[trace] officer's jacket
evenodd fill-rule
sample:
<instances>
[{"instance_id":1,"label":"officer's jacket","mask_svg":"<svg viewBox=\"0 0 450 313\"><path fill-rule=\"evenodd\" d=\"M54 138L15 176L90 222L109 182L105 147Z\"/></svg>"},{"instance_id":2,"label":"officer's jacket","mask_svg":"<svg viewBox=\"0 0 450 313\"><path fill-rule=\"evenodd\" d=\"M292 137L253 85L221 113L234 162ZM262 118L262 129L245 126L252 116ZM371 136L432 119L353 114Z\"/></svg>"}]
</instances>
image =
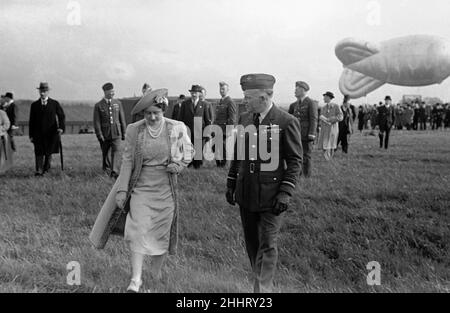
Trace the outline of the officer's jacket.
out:
<instances>
[{"instance_id":1,"label":"officer's jacket","mask_svg":"<svg viewBox=\"0 0 450 313\"><path fill-rule=\"evenodd\" d=\"M258 132L243 130L249 126L253 126L253 114L245 113L241 115L237 128L234 158L231 163L227 184L228 188L235 188L236 202L244 209L254 212L262 212L272 210L276 196L280 192L284 192L292 196L296 187L297 181L301 171L303 149L302 149L299 120L274 105L262 122ZM261 147L260 143L267 143L267 152L272 157L266 161L264 155L265 148ZM275 168L269 164L275 164Z\"/></svg>"},{"instance_id":2,"label":"officer's jacket","mask_svg":"<svg viewBox=\"0 0 450 313\"><path fill-rule=\"evenodd\" d=\"M317 127L318 121L318 105L309 98L305 96L305 99L299 104L299 100L291 104L289 109L289 113L293 115L299 119L301 127L301 132L302 140L306 141L309 139L308 136L316 136Z\"/></svg>"},{"instance_id":3,"label":"officer's jacket","mask_svg":"<svg viewBox=\"0 0 450 313\"><path fill-rule=\"evenodd\" d=\"M236 125L238 117L237 107L235 103L231 98L232 97L227 96L219 101L219 102L216 106L215 125L220 125L224 132L227 125Z\"/></svg>"},{"instance_id":4,"label":"officer's jacket","mask_svg":"<svg viewBox=\"0 0 450 313\"><path fill-rule=\"evenodd\" d=\"M126 122L124 113L122 105L120 101L116 99L112 99L111 104L112 105L108 105L105 99L103 99L95 105L94 110L94 115L93 119L95 132L98 139L102 139L109 140L122 138L125 136L126 128Z\"/></svg>"}]
</instances>

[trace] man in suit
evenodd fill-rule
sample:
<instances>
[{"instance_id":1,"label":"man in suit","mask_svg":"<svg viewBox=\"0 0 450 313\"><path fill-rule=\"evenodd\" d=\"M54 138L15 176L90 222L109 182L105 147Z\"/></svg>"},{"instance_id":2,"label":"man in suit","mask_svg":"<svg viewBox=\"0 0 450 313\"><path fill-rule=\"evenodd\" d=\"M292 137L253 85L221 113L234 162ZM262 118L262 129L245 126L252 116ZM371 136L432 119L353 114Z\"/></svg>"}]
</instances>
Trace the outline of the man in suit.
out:
<instances>
[{"instance_id":1,"label":"man in suit","mask_svg":"<svg viewBox=\"0 0 450 313\"><path fill-rule=\"evenodd\" d=\"M290 200L294 193L301 170L302 158L302 149L300 124L297 118L281 110L272 102L275 77L265 74L249 74L241 77L241 85L243 90L248 111L240 116L234 155L230 168L227 183L226 199L229 204L234 205L238 202L244 233L246 248L254 275L254 292L272 292L273 282L278 257L277 240L280 231L283 214L288 208Z\"/></svg>"},{"instance_id":2,"label":"man in suit","mask_svg":"<svg viewBox=\"0 0 450 313\"><path fill-rule=\"evenodd\" d=\"M194 84L189 92L191 93L191 98L183 102L180 108L179 119L181 121L188 127L188 131L190 134L191 141L194 142L195 156L191 164L196 169L200 168L203 163L203 147L208 138L203 138L203 129L211 124L212 120L210 104L208 102L200 100L200 96L202 92L202 87Z\"/></svg>"},{"instance_id":3,"label":"man in suit","mask_svg":"<svg viewBox=\"0 0 450 313\"><path fill-rule=\"evenodd\" d=\"M225 167L227 163L226 155L226 141L232 134L227 133L227 125L231 125L236 126L238 117L237 107L235 103L230 96L228 96L229 89L229 85L224 82L219 82L219 90L221 98L216 106L215 111L216 112L214 124L219 126L222 130L223 134L223 142L219 157L216 159L216 163L217 167Z\"/></svg>"},{"instance_id":4,"label":"man in suit","mask_svg":"<svg viewBox=\"0 0 450 313\"><path fill-rule=\"evenodd\" d=\"M295 94L297 101L291 104L289 109L289 113L295 116L299 120L301 128L301 136L303 151L303 170L302 172L305 177L311 177L312 166L311 157L313 148L313 144L316 138L318 123L318 105L307 96L307 93L310 89L309 85L305 82L299 80L295 85Z\"/></svg>"},{"instance_id":5,"label":"man in suit","mask_svg":"<svg viewBox=\"0 0 450 313\"><path fill-rule=\"evenodd\" d=\"M36 170L35 176L42 176L50 170L51 166L51 158L52 154L60 153L60 136L65 132L65 115L63 110L58 101L49 98L49 93L50 89L48 83L44 82L41 82L38 88L40 95L40 99L31 104L29 123L29 137L34 146Z\"/></svg>"},{"instance_id":6,"label":"man in suit","mask_svg":"<svg viewBox=\"0 0 450 313\"><path fill-rule=\"evenodd\" d=\"M105 83L102 88L104 92L104 97L102 100L95 104L93 117L95 133L102 149L102 165L103 171L107 172L110 171L109 175L113 178L117 179L119 170L116 155L120 148L120 140L125 140L126 124L125 116L122 105L120 101L114 98L115 93L113 83ZM111 149L111 157L109 157L109 152Z\"/></svg>"},{"instance_id":7,"label":"man in suit","mask_svg":"<svg viewBox=\"0 0 450 313\"><path fill-rule=\"evenodd\" d=\"M338 137L337 146L342 145L342 150L344 153L348 153L349 137L353 132L353 113L351 108L351 104L349 102L349 95L344 95L343 103L341 107L341 111L343 112L343 120L339 122L339 132Z\"/></svg>"},{"instance_id":8,"label":"man in suit","mask_svg":"<svg viewBox=\"0 0 450 313\"><path fill-rule=\"evenodd\" d=\"M386 96L384 104L377 108L377 124L379 128L379 132L380 148L383 148L383 140L384 142L384 148L388 150L390 132L393 125L395 121L395 116L394 109L392 106L392 101L390 96ZM386 134L385 136L384 138L384 134Z\"/></svg>"},{"instance_id":9,"label":"man in suit","mask_svg":"<svg viewBox=\"0 0 450 313\"><path fill-rule=\"evenodd\" d=\"M178 99L173 108L172 115L171 119L172 118L174 120L179 120L180 109L182 104L185 100L185 96L183 94L179 96Z\"/></svg>"},{"instance_id":10,"label":"man in suit","mask_svg":"<svg viewBox=\"0 0 450 313\"><path fill-rule=\"evenodd\" d=\"M13 136L13 130L17 128L16 123L17 122L18 110L16 105L14 102L14 98L13 93L9 92L7 92L4 96L4 101L3 108L7 115L10 121L10 127L8 131L8 134L10 138L11 147L13 151L16 151L16 147L15 142Z\"/></svg>"}]
</instances>

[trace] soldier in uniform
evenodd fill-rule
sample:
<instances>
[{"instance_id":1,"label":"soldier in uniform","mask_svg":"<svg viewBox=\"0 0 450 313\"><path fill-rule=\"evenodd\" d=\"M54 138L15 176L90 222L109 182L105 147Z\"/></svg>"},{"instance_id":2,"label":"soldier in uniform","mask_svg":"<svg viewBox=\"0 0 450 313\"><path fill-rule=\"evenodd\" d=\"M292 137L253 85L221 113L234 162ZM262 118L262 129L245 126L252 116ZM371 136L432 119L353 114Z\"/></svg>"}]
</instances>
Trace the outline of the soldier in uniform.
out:
<instances>
[{"instance_id":1,"label":"soldier in uniform","mask_svg":"<svg viewBox=\"0 0 450 313\"><path fill-rule=\"evenodd\" d=\"M391 104L391 97L386 95L384 104L377 108L378 112L376 125L377 124L379 128L379 132L380 148L383 148L383 140L384 142L384 148L388 150L390 132L393 125L395 121L395 116L394 109ZM384 133L387 135L384 137Z\"/></svg>"},{"instance_id":2,"label":"soldier in uniform","mask_svg":"<svg viewBox=\"0 0 450 313\"><path fill-rule=\"evenodd\" d=\"M95 104L93 117L95 133L102 149L102 168L105 172L110 171L109 175L114 178L117 178L119 172L116 155L120 147L120 140L125 140L126 124L125 116L122 105L120 101L114 98L114 87L112 83L105 83L102 88L104 92L104 98L99 102ZM111 157L109 157L109 152L111 149Z\"/></svg>"},{"instance_id":3,"label":"soldier in uniform","mask_svg":"<svg viewBox=\"0 0 450 313\"><path fill-rule=\"evenodd\" d=\"M311 158L313 148L313 144L316 138L316 134L318 125L318 105L307 96L307 93L310 89L309 85L305 82L299 80L295 85L295 94L297 101L291 104L289 109L289 113L295 116L300 121L301 131L301 138L303 150L303 170L302 172L305 177L311 177L311 169L312 165Z\"/></svg>"},{"instance_id":4,"label":"soldier in uniform","mask_svg":"<svg viewBox=\"0 0 450 313\"><path fill-rule=\"evenodd\" d=\"M232 205L239 204L245 240L246 248L254 275L254 292L272 292L273 282L278 257L277 240L280 230L283 212L287 211L290 200L294 193L302 166L302 149L300 123L295 117L280 109L272 102L275 77L265 74L250 74L242 76L240 81L243 90L248 111L240 116L238 128L237 141L228 176L226 198L228 203ZM260 142L267 142L266 149L271 150L269 159L261 157L267 153L264 148L260 146ZM276 161L272 169L267 165ZM237 149L238 145L242 148Z\"/></svg>"},{"instance_id":5,"label":"soldier in uniform","mask_svg":"<svg viewBox=\"0 0 450 313\"><path fill-rule=\"evenodd\" d=\"M49 98L49 93L50 89L48 83L42 82L38 88L40 95L40 99L32 103L30 108L29 129L29 137L34 146L36 170L35 176L42 176L51 169L51 160L52 154L60 153L60 135L64 133L65 129L65 115L63 110L58 101Z\"/></svg>"},{"instance_id":6,"label":"soldier in uniform","mask_svg":"<svg viewBox=\"0 0 450 313\"><path fill-rule=\"evenodd\" d=\"M226 142L228 137L232 135L232 134L227 133L226 125L236 125L238 116L237 107L235 103L230 96L228 96L229 89L229 85L224 82L219 82L219 89L221 97L220 102L216 105L215 124L216 125L220 126L223 132L223 139L222 152L218 158L216 153L216 161L217 167L225 167L227 162L226 155Z\"/></svg>"}]
</instances>

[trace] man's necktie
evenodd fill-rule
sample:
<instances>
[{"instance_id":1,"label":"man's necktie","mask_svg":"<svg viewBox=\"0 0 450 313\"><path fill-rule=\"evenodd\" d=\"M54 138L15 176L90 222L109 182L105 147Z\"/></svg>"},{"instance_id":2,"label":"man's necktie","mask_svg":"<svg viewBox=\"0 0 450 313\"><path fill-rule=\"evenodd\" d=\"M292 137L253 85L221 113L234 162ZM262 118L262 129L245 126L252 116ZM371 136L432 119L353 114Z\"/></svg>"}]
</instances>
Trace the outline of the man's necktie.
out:
<instances>
[{"instance_id":1,"label":"man's necktie","mask_svg":"<svg viewBox=\"0 0 450 313\"><path fill-rule=\"evenodd\" d=\"M253 118L253 123L257 129L258 131L260 124L260 113L254 113Z\"/></svg>"}]
</instances>

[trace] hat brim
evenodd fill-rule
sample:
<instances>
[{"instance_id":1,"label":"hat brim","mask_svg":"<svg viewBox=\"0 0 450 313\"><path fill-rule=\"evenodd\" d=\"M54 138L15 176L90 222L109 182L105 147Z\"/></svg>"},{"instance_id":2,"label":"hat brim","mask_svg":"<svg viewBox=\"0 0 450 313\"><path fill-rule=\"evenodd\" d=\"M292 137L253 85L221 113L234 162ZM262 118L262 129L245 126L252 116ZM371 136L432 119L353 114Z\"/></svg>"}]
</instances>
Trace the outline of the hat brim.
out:
<instances>
[{"instance_id":1,"label":"hat brim","mask_svg":"<svg viewBox=\"0 0 450 313\"><path fill-rule=\"evenodd\" d=\"M162 88L164 89L157 89L145 94L136 104L132 110L130 115L134 115L141 112L154 104L154 102L155 98L160 97L167 97L168 95L168 89Z\"/></svg>"},{"instance_id":2,"label":"hat brim","mask_svg":"<svg viewBox=\"0 0 450 313\"><path fill-rule=\"evenodd\" d=\"M48 91L51 89L49 87L43 88L40 87L36 88L37 90L44 91Z\"/></svg>"}]
</instances>

